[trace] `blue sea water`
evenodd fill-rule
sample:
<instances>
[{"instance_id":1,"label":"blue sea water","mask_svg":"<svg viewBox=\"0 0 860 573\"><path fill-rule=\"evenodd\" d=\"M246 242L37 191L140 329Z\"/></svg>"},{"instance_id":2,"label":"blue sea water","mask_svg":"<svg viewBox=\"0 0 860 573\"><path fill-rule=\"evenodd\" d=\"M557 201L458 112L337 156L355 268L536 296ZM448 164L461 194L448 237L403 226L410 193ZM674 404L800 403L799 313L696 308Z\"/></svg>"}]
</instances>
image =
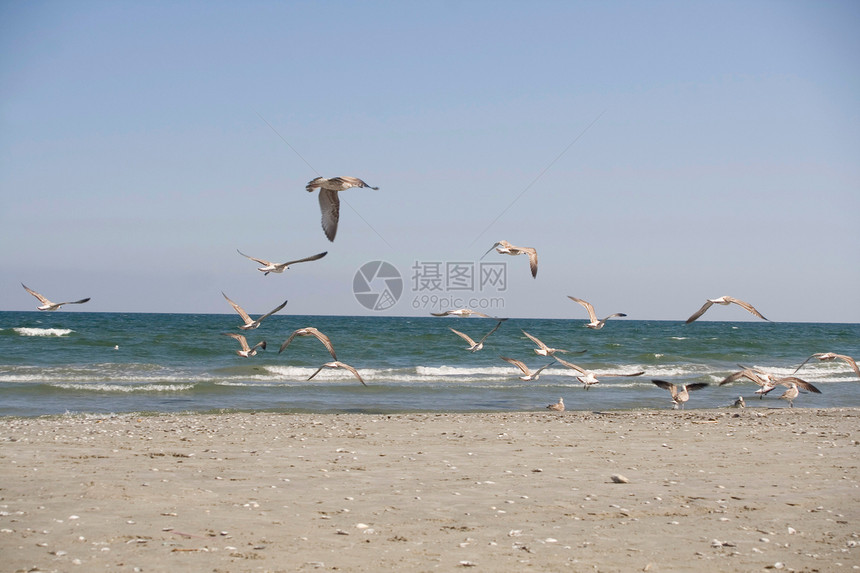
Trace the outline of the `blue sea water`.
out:
<instances>
[{"instance_id":1,"label":"blue sea water","mask_svg":"<svg viewBox=\"0 0 860 573\"><path fill-rule=\"evenodd\" d=\"M788 375L812 353L829 351L860 358L860 324L741 322L612 320L600 331L585 328L582 319L508 319L485 343L483 350L472 354L450 328L456 328L479 340L496 322L482 318L294 316L277 314L266 319L257 330L243 332L251 344L266 339L269 349L251 358L236 356L237 342L221 333L239 332L236 314L161 314L61 312L0 312L0 416L30 416L71 413L270 411L335 413L539 411L562 396L569 410L613 410L671 408L670 393L651 384L653 378L683 383L708 382L711 386L692 394L686 409L725 407L741 394L751 407L787 407L780 387L759 401L754 383L743 381L721 387L717 384L740 365L760 367L779 375ZM823 362L813 359L796 375L820 388L822 394L804 393L795 401L795 408L860 407L860 381L849 365L841 361ZM570 370L557 363L543 371L538 381L523 382L517 369L500 359L500 354L518 359L535 369L553 360L536 355L523 329L551 346L571 350L564 358L605 376L586 392ZM357 368L368 385L364 387L346 370L325 369L310 382L306 379L331 357L314 337L299 337L280 355L278 348L294 329L314 326L330 337L340 360ZM631 378L616 375L642 370L646 374Z\"/></svg>"}]
</instances>

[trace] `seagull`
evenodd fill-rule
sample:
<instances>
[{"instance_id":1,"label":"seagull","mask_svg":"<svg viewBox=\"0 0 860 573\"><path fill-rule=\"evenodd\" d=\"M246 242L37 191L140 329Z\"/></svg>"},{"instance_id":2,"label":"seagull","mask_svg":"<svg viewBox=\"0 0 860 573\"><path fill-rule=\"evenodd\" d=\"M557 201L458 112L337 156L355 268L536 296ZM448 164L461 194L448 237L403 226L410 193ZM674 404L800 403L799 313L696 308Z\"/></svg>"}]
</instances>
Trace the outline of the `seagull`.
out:
<instances>
[{"instance_id":1,"label":"seagull","mask_svg":"<svg viewBox=\"0 0 860 573\"><path fill-rule=\"evenodd\" d=\"M59 309L62 305L69 304L82 304L88 302L90 298L86 298L76 301L54 303L42 295L32 290L22 283L21 283L24 289L39 300L43 304L36 308L41 311L54 311Z\"/></svg>"},{"instance_id":2,"label":"seagull","mask_svg":"<svg viewBox=\"0 0 860 573\"><path fill-rule=\"evenodd\" d=\"M584 307L588 313L590 320L590 322L586 324L586 327L593 329L602 329L606 321L611 318L618 317L626 317L626 313L616 313L608 316L602 319L598 319L596 315L593 307L589 302L569 295L568 298L578 303Z\"/></svg>"},{"instance_id":3,"label":"seagull","mask_svg":"<svg viewBox=\"0 0 860 573\"><path fill-rule=\"evenodd\" d=\"M282 263L274 263L270 261L249 256L236 249L238 253L243 256L262 265L258 270L264 273L264 276L269 274L270 272L277 273L283 273L291 265L303 262L318 260L326 255L327 251L301 259Z\"/></svg>"},{"instance_id":4,"label":"seagull","mask_svg":"<svg viewBox=\"0 0 860 573\"><path fill-rule=\"evenodd\" d=\"M794 377L779 377L772 374L756 368L746 368L742 366L743 370L731 374L719 383L720 386L733 382L742 378L747 378L761 387L754 392L760 395L760 399L780 385L788 386L793 383L805 390L816 393L822 393L815 386L801 379Z\"/></svg>"},{"instance_id":5,"label":"seagull","mask_svg":"<svg viewBox=\"0 0 860 573\"><path fill-rule=\"evenodd\" d=\"M703 315L713 304L728 305L733 303L738 305L754 315L762 319L767 320L765 317L750 304L744 301L728 296L723 296L713 299L708 299L700 309L686 320L687 325Z\"/></svg>"},{"instance_id":6,"label":"seagull","mask_svg":"<svg viewBox=\"0 0 860 573\"><path fill-rule=\"evenodd\" d=\"M587 391L591 385L598 384L599 382L598 376L610 376L633 377L643 375L644 371L627 374L596 374L592 371L586 369L582 367L557 357L555 357L557 361L569 368L578 371L581 375L576 377L584 386Z\"/></svg>"},{"instance_id":7,"label":"seagull","mask_svg":"<svg viewBox=\"0 0 860 573\"><path fill-rule=\"evenodd\" d=\"M314 327L306 327L294 331L280 347L279 352L280 353L287 348L296 336L314 336L322 343L331 355L334 360L337 360L334 348L329 338Z\"/></svg>"},{"instance_id":8,"label":"seagull","mask_svg":"<svg viewBox=\"0 0 860 573\"><path fill-rule=\"evenodd\" d=\"M442 316L449 316L464 317L477 316L485 318L495 318L481 312L466 308L461 308L459 309L449 310L437 313L429 313L433 316L441 317ZM499 320L507 320L505 319L496 319Z\"/></svg>"},{"instance_id":9,"label":"seagull","mask_svg":"<svg viewBox=\"0 0 860 573\"><path fill-rule=\"evenodd\" d=\"M481 259L494 249L501 254L516 255L527 254L529 258L531 273L534 278L536 278L538 263L537 251L533 248L527 247L517 247L504 240L501 240L493 245L481 258Z\"/></svg>"},{"instance_id":10,"label":"seagull","mask_svg":"<svg viewBox=\"0 0 860 573\"><path fill-rule=\"evenodd\" d=\"M249 346L245 336L237 333L221 333L233 338L239 342L241 346L241 350L237 350L236 353L240 356L248 358L257 354L257 349L258 347L265 351L267 345L265 341L260 341L252 347Z\"/></svg>"},{"instance_id":11,"label":"seagull","mask_svg":"<svg viewBox=\"0 0 860 573\"><path fill-rule=\"evenodd\" d=\"M497 325L491 330L478 342L476 342L467 335L463 333L452 328L449 329L462 338L470 345L467 349L474 353L482 349L484 341L500 327L503 321L498 321Z\"/></svg>"},{"instance_id":12,"label":"seagull","mask_svg":"<svg viewBox=\"0 0 860 573\"><path fill-rule=\"evenodd\" d=\"M789 388L780 396L780 399L784 399L788 401L790 409L793 407L793 400L797 398L800 392L798 386L796 382L793 381L788 384Z\"/></svg>"},{"instance_id":13,"label":"seagull","mask_svg":"<svg viewBox=\"0 0 860 573\"><path fill-rule=\"evenodd\" d=\"M738 398L733 402L732 407L737 408L745 408L746 406L745 402L742 396L738 396Z\"/></svg>"},{"instance_id":14,"label":"seagull","mask_svg":"<svg viewBox=\"0 0 860 573\"><path fill-rule=\"evenodd\" d=\"M339 202L338 192L354 187L369 188L378 191L379 187L372 187L359 178L347 176L341 176L328 179L318 177L309 182L306 186L307 192L313 192L315 188L320 188L319 201L322 217L322 227L327 238L333 242L336 234L339 217Z\"/></svg>"},{"instance_id":15,"label":"seagull","mask_svg":"<svg viewBox=\"0 0 860 573\"><path fill-rule=\"evenodd\" d=\"M347 370L353 374L363 385L367 386L355 368L349 365L342 362L336 361L332 361L324 364L311 375L307 380L309 381L315 377L323 368L342 368Z\"/></svg>"},{"instance_id":16,"label":"seagull","mask_svg":"<svg viewBox=\"0 0 860 573\"><path fill-rule=\"evenodd\" d=\"M261 321L271 315L279 311L286 305L288 301L286 301L268 313L253 321L248 314L238 305L222 292L223 296L240 316L243 320L244 324L239 326L240 329L245 330L255 329L260 326Z\"/></svg>"},{"instance_id":17,"label":"seagull","mask_svg":"<svg viewBox=\"0 0 860 573\"><path fill-rule=\"evenodd\" d=\"M805 360L794 372L795 373L811 359L816 358L821 361L831 361L837 359L844 361L850 365L858 376L860 376L860 369L854 359L850 356L837 354L830 352L818 353L814 354Z\"/></svg>"},{"instance_id":18,"label":"seagull","mask_svg":"<svg viewBox=\"0 0 860 573\"><path fill-rule=\"evenodd\" d=\"M558 403L550 404L545 407L550 410L562 412L565 410L565 406L563 402L563 398L560 397Z\"/></svg>"},{"instance_id":19,"label":"seagull","mask_svg":"<svg viewBox=\"0 0 860 573\"><path fill-rule=\"evenodd\" d=\"M557 352L563 353L567 353L567 350L552 348L549 347L536 337L523 330L523 334L539 346L533 350L535 353L541 356L546 356L553 355ZM581 354L585 352L584 350L576 353Z\"/></svg>"},{"instance_id":20,"label":"seagull","mask_svg":"<svg viewBox=\"0 0 860 573\"><path fill-rule=\"evenodd\" d=\"M500 355L501 359L506 361L520 369L524 375L519 377L520 380L527 381L537 380L541 372L546 368L555 363L555 361L545 365L533 372L529 370L529 369L522 361Z\"/></svg>"},{"instance_id":21,"label":"seagull","mask_svg":"<svg viewBox=\"0 0 860 573\"><path fill-rule=\"evenodd\" d=\"M668 382L660 380L652 380L653 383L662 389L669 390L671 393L673 404L673 409L677 409L679 406L683 409L684 403L689 400L689 391L694 391L708 386L708 383L695 383L683 385L678 385Z\"/></svg>"}]
</instances>

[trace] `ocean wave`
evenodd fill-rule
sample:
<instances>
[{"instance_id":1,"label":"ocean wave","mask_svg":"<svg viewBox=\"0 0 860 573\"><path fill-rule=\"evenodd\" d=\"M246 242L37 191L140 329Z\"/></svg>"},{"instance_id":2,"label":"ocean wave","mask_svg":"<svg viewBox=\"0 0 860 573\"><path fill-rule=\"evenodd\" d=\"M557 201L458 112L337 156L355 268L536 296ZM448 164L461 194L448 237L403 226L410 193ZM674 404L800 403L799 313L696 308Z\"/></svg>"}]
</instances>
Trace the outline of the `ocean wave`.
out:
<instances>
[{"instance_id":1,"label":"ocean wave","mask_svg":"<svg viewBox=\"0 0 860 573\"><path fill-rule=\"evenodd\" d=\"M57 328L44 328L22 327L16 327L12 329L17 333L22 336L65 336L75 331L74 330Z\"/></svg>"},{"instance_id":2,"label":"ocean wave","mask_svg":"<svg viewBox=\"0 0 860 573\"><path fill-rule=\"evenodd\" d=\"M52 387L70 390L92 392L121 392L125 393L146 392L179 392L192 390L196 384L137 384L133 385L102 383L90 384L68 383L61 384L53 384Z\"/></svg>"}]
</instances>

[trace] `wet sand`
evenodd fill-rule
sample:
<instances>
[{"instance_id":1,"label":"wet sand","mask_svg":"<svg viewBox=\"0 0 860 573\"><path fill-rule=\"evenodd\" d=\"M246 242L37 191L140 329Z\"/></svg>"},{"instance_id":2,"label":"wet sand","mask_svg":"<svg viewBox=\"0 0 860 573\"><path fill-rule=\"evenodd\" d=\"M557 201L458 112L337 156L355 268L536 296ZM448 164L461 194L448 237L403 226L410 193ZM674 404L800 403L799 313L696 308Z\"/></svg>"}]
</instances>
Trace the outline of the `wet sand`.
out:
<instances>
[{"instance_id":1,"label":"wet sand","mask_svg":"<svg viewBox=\"0 0 860 573\"><path fill-rule=\"evenodd\" d=\"M741 410L471 414L337 415L249 414L18 418L0 418L0 549L4 571L447 571L463 569L481 571L852 571L860 568L860 409L756 408Z\"/></svg>"}]
</instances>

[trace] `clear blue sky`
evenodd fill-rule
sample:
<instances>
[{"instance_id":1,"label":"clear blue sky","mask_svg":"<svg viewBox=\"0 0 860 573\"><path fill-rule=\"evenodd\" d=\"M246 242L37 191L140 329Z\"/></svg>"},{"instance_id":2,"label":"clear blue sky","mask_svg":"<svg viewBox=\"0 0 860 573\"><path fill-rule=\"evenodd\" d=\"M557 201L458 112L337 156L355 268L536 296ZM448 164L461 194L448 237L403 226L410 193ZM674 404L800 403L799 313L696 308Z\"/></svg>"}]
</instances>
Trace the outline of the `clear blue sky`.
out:
<instances>
[{"instance_id":1,"label":"clear blue sky","mask_svg":"<svg viewBox=\"0 0 860 573\"><path fill-rule=\"evenodd\" d=\"M90 304L61 311L230 312L221 290L256 315L289 298L288 314L369 314L352 295L353 275L365 261L388 260L404 274L404 294L388 315L427 315L411 282L414 262L474 262L498 239L539 249L538 279L531 279L526 258L489 254L483 261L507 262L508 284L499 315L580 318L585 314L566 294L591 300L601 315L620 311L640 319L686 319L706 298L729 294L748 301L774 321L860 322L860 2L696 2L24 2L1 0L0 17L0 310L32 310L38 303L20 287L21 281L55 301L92 296ZM345 190L337 239L329 244L322 232L317 198L303 187L316 176L356 175L381 190ZM329 250L327 258L264 277L235 250L279 262ZM739 308L716 307L705 318L734 320L752 318Z\"/></svg>"}]
</instances>

